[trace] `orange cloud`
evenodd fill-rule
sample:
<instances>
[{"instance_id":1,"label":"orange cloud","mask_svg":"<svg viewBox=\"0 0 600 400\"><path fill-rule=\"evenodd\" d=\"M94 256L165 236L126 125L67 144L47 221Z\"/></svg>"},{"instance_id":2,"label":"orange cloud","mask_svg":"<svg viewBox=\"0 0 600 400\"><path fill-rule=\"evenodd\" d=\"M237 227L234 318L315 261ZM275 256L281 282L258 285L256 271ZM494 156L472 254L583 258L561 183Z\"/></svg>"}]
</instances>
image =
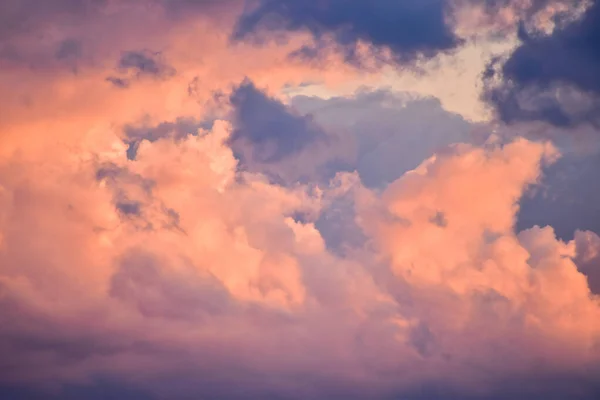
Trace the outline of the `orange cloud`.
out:
<instances>
[{"instance_id":1,"label":"orange cloud","mask_svg":"<svg viewBox=\"0 0 600 400\"><path fill-rule=\"evenodd\" d=\"M315 191L303 186L288 189L270 184L261 175L235 172L237 162L225 142L231 130L226 122L217 122L211 131L177 141L169 139L141 143L136 160L127 160L122 148L117 152L118 135L95 145L95 156L84 159L78 149L62 161L36 165L17 159L2 164L2 249L0 253L4 316L17 303L19 311L13 322L1 331L13 347L18 333L31 344L6 353L18 367L15 373L4 377L5 382L74 382L98 373L117 373L144 386L175 371L176 359L158 357L156 351L174 355L184 349L194 349L181 360L190 379L203 371L216 378L230 362L272 375L282 368L290 374L320 374L324 364L334 371L332 381L354 379L357 386L378 384L378 391L399 390L433 379L470 391L489 390L491 376L467 366L473 363L485 366L501 376L530 371L541 356L550 367L569 370L599 360L595 347L600 334L598 299L591 295L585 276L578 271L573 261L582 239L567 244L556 240L551 228L536 228L516 234L513 229L517 201L524 189L539 178L541 163L553 161L557 153L551 146L522 139L506 145L457 145L437 155L390 185L381 196L362 187L356 178L340 176L337 184ZM298 222L291 218L298 211L314 216L348 189L355 194L358 220L374 247L355 248L350 259L330 254L312 221ZM49 320L55 333L50 336L39 330ZM498 345L511 357L498 363ZM135 341L147 343L147 350L135 350ZM160 393L167 388L160 385L153 388ZM78 350L82 357L68 356ZM378 373L393 375L384 380Z\"/></svg>"},{"instance_id":2,"label":"orange cloud","mask_svg":"<svg viewBox=\"0 0 600 400\"><path fill-rule=\"evenodd\" d=\"M551 226L514 231L519 201L525 190L540 180L542 167L559 158L559 151L549 143L517 139L508 143L458 144L445 148L382 190L365 188L358 173L340 173L330 182L278 185L259 172L242 171L228 140L234 129L217 91L228 92L246 76L275 96L282 85L316 79L334 84L356 74L333 57L327 70L289 60L288 53L304 40L294 36L287 45L230 45L224 28L234 17L220 8L215 19L178 14L175 1L167 15L161 7L144 12L113 2L107 13L73 22L48 37L56 42L82 31L82 54L75 72L56 61L28 69L18 60L5 61L0 79L2 115L0 121L0 354L0 390L11 385L56 389L68 384L91 385L98 376L143 389L160 398L204 397L213 398L267 397L273 394L303 398L349 397L382 398L415 393L432 381L461 395L488 395L519 375L544 386L549 376L573 374L587 379L600 366L600 306L596 288L600 237L591 232L578 232L573 242L558 241ZM333 152L346 151L343 132L333 132L335 140L269 167L292 177L302 166L326 163ZM333 209L365 238L351 243L341 254L329 248L319 226L320 218ZM134 157L127 157L124 126L148 127L180 118L193 118L186 131L140 140ZM15 38L40 60L52 53L30 35ZM105 79L110 76L130 81L125 89ZM119 67L124 51L138 54ZM206 130L199 121L215 117L219 118ZM168 66L168 74L153 74L156 68ZM160 65L151 64L158 52Z\"/></svg>"}]
</instances>

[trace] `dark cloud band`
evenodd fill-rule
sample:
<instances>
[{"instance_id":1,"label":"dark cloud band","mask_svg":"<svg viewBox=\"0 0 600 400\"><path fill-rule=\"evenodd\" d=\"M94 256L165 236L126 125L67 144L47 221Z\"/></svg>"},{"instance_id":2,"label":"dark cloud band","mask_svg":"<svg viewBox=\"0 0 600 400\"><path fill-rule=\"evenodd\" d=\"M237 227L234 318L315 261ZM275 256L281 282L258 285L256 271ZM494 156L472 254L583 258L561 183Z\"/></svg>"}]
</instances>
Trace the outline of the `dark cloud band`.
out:
<instances>
[{"instance_id":1,"label":"dark cloud band","mask_svg":"<svg viewBox=\"0 0 600 400\"><path fill-rule=\"evenodd\" d=\"M486 76L488 86L484 96L493 105L500 119L506 122L543 120L557 126L567 127L587 123L600 126L600 46L600 1L595 0L581 18L556 29L552 34L530 33L522 25L519 34L521 44L499 68L494 69L492 64Z\"/></svg>"}]
</instances>

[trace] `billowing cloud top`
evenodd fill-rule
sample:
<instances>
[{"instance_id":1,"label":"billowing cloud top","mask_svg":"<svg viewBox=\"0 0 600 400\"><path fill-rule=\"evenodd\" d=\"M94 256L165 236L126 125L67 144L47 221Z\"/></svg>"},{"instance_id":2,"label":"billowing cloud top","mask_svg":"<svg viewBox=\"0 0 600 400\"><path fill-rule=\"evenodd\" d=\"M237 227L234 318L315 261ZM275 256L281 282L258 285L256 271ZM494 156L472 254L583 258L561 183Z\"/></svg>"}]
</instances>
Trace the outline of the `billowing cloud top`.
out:
<instances>
[{"instance_id":1,"label":"billowing cloud top","mask_svg":"<svg viewBox=\"0 0 600 400\"><path fill-rule=\"evenodd\" d=\"M429 0L425 1L159 0L54 0L45 2L0 0L0 261L0 399L8 399L464 399L597 399L600 395L600 188L596 179L600 150L597 121L597 2ZM446 107L462 94L449 91L452 85L476 93L497 112L474 121Z\"/></svg>"}]
</instances>

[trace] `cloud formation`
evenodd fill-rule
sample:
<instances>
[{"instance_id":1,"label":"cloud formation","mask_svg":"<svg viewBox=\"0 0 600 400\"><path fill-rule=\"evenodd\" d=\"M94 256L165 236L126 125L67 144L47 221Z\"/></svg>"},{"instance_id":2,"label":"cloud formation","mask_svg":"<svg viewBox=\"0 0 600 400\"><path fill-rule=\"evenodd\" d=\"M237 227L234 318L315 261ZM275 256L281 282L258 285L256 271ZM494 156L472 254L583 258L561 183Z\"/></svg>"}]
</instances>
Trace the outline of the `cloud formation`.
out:
<instances>
[{"instance_id":1,"label":"cloud formation","mask_svg":"<svg viewBox=\"0 0 600 400\"><path fill-rule=\"evenodd\" d=\"M165 399L468 399L598 399L600 364L600 236L561 200L549 212L547 198L527 200L531 192L550 185L549 193L594 191L596 135L586 136L586 159L556 139L560 131L544 137L508 127L474 124L443 109L440 101L378 87L364 88L350 96L284 95L308 81L333 91L358 77L380 83L384 71L355 69L354 55L368 61L389 51L395 66L409 66L458 48L466 22L502 27L516 15L547 18L545 11L564 2L494 2L483 17L465 21L448 2L324 2L260 1L244 11L240 1L150 0L144 2L55 0L37 7L31 2L1 2L12 23L0 28L0 102L0 327L0 397L18 400L100 398ZM334 41L343 54L323 53L327 66L288 56L307 42L323 46ZM244 35L280 32L287 31L283 41L256 43ZM572 174L565 189L558 182L567 170L593 172ZM549 219L556 208L565 210L563 219ZM236 28L244 40L230 41ZM583 200L578 209L594 208Z\"/></svg>"},{"instance_id":2,"label":"cloud formation","mask_svg":"<svg viewBox=\"0 0 600 400\"><path fill-rule=\"evenodd\" d=\"M493 85L493 65L487 78L492 82L486 96L496 109L500 118L505 122L542 120L554 125L564 127L587 123L598 126L600 81L596 72L600 66L598 48L600 33L600 2L592 0L591 4L580 18L560 24L552 33L528 32L524 26L520 27L519 37L521 44L509 57L506 61L500 63L499 73L501 81L497 85Z\"/></svg>"},{"instance_id":3,"label":"cloud formation","mask_svg":"<svg viewBox=\"0 0 600 400\"><path fill-rule=\"evenodd\" d=\"M460 142L470 142L478 139L473 134L474 126L458 115L444 110L438 99L416 96L385 89L378 90L360 90L352 96L323 99L317 97L295 96L292 100L292 104L301 111L313 115L316 121L330 131L343 133L343 142L354 142L352 158L347 159L345 167L350 171L356 170L366 186L381 188L393 181L406 172L415 168L424 160L449 144Z\"/></svg>"},{"instance_id":4,"label":"cloud formation","mask_svg":"<svg viewBox=\"0 0 600 400\"><path fill-rule=\"evenodd\" d=\"M513 229L518 200L526 186L537 181L542 163L554 159L554 150L548 145L519 140L503 147L460 145L432 158L390 185L381 195L362 186L356 175L343 175L317 191L302 186L289 189L267 183L256 173L237 172L236 161L226 143L234 130L218 121L212 131L175 141L167 137L141 143L135 160L128 160L123 146L120 154L82 163L72 159L56 165L53 173L13 162L21 175L3 173L2 263L3 313L13 321L3 326L2 339L13 372L2 377L6 384L59 382L80 384L98 374L158 396L182 398L189 394L238 399L241 393L322 398L333 395L372 394L381 398L414 391L432 381L459 394L484 396L520 370L532 371L538 357L545 357L547 370L529 378L543 381L545 375L586 365L595 369L599 309L583 276L570 258L579 244L559 242L550 228L536 228L516 234ZM330 254L312 221L332 198L349 193L353 197L355 217L372 247L357 247L351 259ZM121 197L139 205L135 215L123 215ZM590 232L582 253L591 254L596 236ZM496 345L513 356L498 364ZM259 383L251 378L256 372L268 378ZM480 193L467 201L459 193ZM307 217L302 223L292 217L299 212ZM41 173L49 180L28 180ZM591 397L592 384L582 387ZM323 367L332 372L325 380Z\"/></svg>"},{"instance_id":5,"label":"cloud formation","mask_svg":"<svg viewBox=\"0 0 600 400\"><path fill-rule=\"evenodd\" d=\"M280 102L274 99L270 99L267 95L259 90L250 81L245 81L233 91L230 101L234 109L234 119L236 127L230 140L232 148L240 153L243 158L262 163L272 163L300 152L315 141L324 140L327 135L308 116L294 115L293 111L288 109ZM251 155L243 157L244 147L248 147Z\"/></svg>"},{"instance_id":6,"label":"cloud formation","mask_svg":"<svg viewBox=\"0 0 600 400\"><path fill-rule=\"evenodd\" d=\"M241 39L258 30L308 31L315 38L317 50L321 42L329 36L349 61L359 61L359 46L363 43L372 46L374 51L390 50L395 61L401 64L409 64L418 60L431 58L440 52L450 51L461 45L461 40L454 32L452 26L447 20L448 1L439 0L391 2L387 1L362 1L347 2L335 0L320 1L264 0L239 19L234 35L234 39Z\"/></svg>"}]
</instances>

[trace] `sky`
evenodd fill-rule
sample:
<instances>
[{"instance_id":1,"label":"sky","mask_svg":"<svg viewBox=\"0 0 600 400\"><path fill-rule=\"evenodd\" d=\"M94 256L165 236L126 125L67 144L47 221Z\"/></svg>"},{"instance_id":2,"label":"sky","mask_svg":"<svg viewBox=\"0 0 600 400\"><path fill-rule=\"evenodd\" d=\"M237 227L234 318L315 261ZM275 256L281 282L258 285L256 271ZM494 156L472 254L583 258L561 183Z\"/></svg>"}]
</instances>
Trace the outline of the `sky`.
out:
<instances>
[{"instance_id":1,"label":"sky","mask_svg":"<svg viewBox=\"0 0 600 400\"><path fill-rule=\"evenodd\" d=\"M0 400L138 399L143 400L330 400L594 400L600 398L600 41L600 0L0 0Z\"/></svg>"}]
</instances>

